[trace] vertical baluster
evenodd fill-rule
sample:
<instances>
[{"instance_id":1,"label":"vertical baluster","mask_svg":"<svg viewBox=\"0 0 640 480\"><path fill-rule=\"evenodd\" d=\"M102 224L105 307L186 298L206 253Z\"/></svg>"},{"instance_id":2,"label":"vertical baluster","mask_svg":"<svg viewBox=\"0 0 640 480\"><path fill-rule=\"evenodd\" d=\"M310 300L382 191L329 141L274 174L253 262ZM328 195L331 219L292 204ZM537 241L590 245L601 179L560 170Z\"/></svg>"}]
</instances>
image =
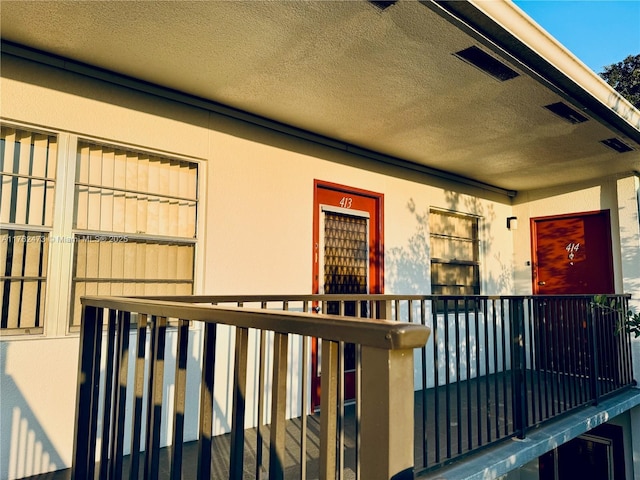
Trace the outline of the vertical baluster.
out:
<instances>
[{"instance_id":1,"label":"vertical baluster","mask_svg":"<svg viewBox=\"0 0 640 480\"><path fill-rule=\"evenodd\" d=\"M166 334L166 317L152 317L150 359L148 382L148 397L145 448L145 456L144 477L154 479L158 477L159 469L160 440L162 411L164 373L164 361Z\"/></svg>"},{"instance_id":2,"label":"vertical baluster","mask_svg":"<svg viewBox=\"0 0 640 480\"><path fill-rule=\"evenodd\" d=\"M618 388L616 377L616 370L618 366L616 356L616 347L614 337L616 333L617 312L613 311L602 312L602 321L600 325L599 337L602 343L600 347L601 362L600 366L600 370L602 382L602 388L601 392L603 395L612 391ZM615 309L620 308L618 297L611 295L609 300ZM584 299L589 307L591 304L590 299Z\"/></svg>"},{"instance_id":3,"label":"vertical baluster","mask_svg":"<svg viewBox=\"0 0 640 480\"><path fill-rule=\"evenodd\" d=\"M509 406L508 383L507 374L508 376L507 357L509 354L507 351L507 314L506 299L501 299L501 333L502 355L502 382L503 408L504 430L506 436L509 432L508 422L509 414L508 410Z\"/></svg>"},{"instance_id":4,"label":"vertical baluster","mask_svg":"<svg viewBox=\"0 0 640 480\"><path fill-rule=\"evenodd\" d=\"M257 423L256 431L257 435L256 446L256 469L255 476L256 480L260 480L262 478L263 468L263 441L262 430L264 419L264 389L266 361L266 352L265 350L266 334L265 330L260 330L259 337L260 337L259 354L258 393L258 400Z\"/></svg>"},{"instance_id":5,"label":"vertical baluster","mask_svg":"<svg viewBox=\"0 0 640 480\"><path fill-rule=\"evenodd\" d=\"M539 301L537 310L539 314L538 322L538 326L540 334L541 344L540 368L541 382L543 386L544 404L544 419L550 418L549 393L549 368L551 355L550 336L550 310L548 298L545 298Z\"/></svg>"},{"instance_id":6,"label":"vertical baluster","mask_svg":"<svg viewBox=\"0 0 640 480\"><path fill-rule=\"evenodd\" d=\"M626 314L629 310L629 298L625 296L621 296L619 300L621 304L622 313L619 314L617 321L621 323L620 327L619 342L620 349L618 350L622 366L621 375L621 385L629 385L633 380L632 364L631 343L631 333L626 330L624 323L626 320Z\"/></svg>"},{"instance_id":7,"label":"vertical baluster","mask_svg":"<svg viewBox=\"0 0 640 480\"><path fill-rule=\"evenodd\" d=\"M306 480L307 442L307 407L309 400L309 393L310 389L309 380L308 362L309 354L309 337L302 337L302 383L301 406L301 429L300 452L300 476L301 480ZM309 313L309 304L305 300L303 303L303 313Z\"/></svg>"},{"instance_id":8,"label":"vertical baluster","mask_svg":"<svg viewBox=\"0 0 640 480\"><path fill-rule=\"evenodd\" d=\"M244 453L244 429L246 405L247 368L248 346L248 329L237 327L236 332L234 370L233 405L231 441L230 465L229 480L241 480L243 475Z\"/></svg>"},{"instance_id":9,"label":"vertical baluster","mask_svg":"<svg viewBox=\"0 0 640 480\"><path fill-rule=\"evenodd\" d=\"M182 474L183 444L184 440L184 423L186 396L186 382L188 355L189 333L189 320L180 319L178 323L177 336L176 365L174 383L172 448L171 455L170 480L181 480Z\"/></svg>"},{"instance_id":10,"label":"vertical baluster","mask_svg":"<svg viewBox=\"0 0 640 480\"><path fill-rule=\"evenodd\" d=\"M589 310L583 313L583 318L581 332L581 341L582 347L581 356L583 376L582 387L583 392L582 397L582 404L586 404L590 402L591 398L591 388L590 379L592 374L591 367L591 358L590 347L591 343L590 338L591 330L590 332Z\"/></svg>"},{"instance_id":11,"label":"vertical baluster","mask_svg":"<svg viewBox=\"0 0 640 480\"><path fill-rule=\"evenodd\" d=\"M216 346L217 324L205 323L203 334L203 354L200 393L199 429L197 473L197 478L201 480L209 480L211 476L212 443L213 421L214 395L214 381L216 353Z\"/></svg>"},{"instance_id":12,"label":"vertical baluster","mask_svg":"<svg viewBox=\"0 0 640 480\"><path fill-rule=\"evenodd\" d=\"M473 299L474 311L474 320L475 334L474 338L475 342L474 351L475 351L476 369L475 381L476 387L476 404L477 416L476 420L477 428L477 438L478 446L483 445L482 432L482 412L483 408L482 404L481 387L481 360L480 356L481 348L480 329L479 310L480 312L479 305L480 299Z\"/></svg>"},{"instance_id":13,"label":"vertical baluster","mask_svg":"<svg viewBox=\"0 0 640 480\"><path fill-rule=\"evenodd\" d=\"M524 310L523 301L520 297L509 300L509 312L511 336L511 357L512 379L512 391L514 431L520 439L524 439L527 426L526 383L526 377L524 371L525 360L524 329Z\"/></svg>"},{"instance_id":14,"label":"vertical baluster","mask_svg":"<svg viewBox=\"0 0 640 480\"><path fill-rule=\"evenodd\" d=\"M428 457L429 437L427 427L428 422L427 387L427 349L426 344L420 349L421 369L421 376L422 388L421 392L422 410L422 425L420 426L422 433L422 467L428 467ZM420 324L425 326L427 325L426 310L426 299L420 299ZM433 349L437 349L435 345Z\"/></svg>"},{"instance_id":15,"label":"vertical baluster","mask_svg":"<svg viewBox=\"0 0 640 480\"><path fill-rule=\"evenodd\" d=\"M578 405L583 405L587 400L588 395L587 390L588 388L584 380L589 377L588 366L586 359L588 350L587 347L587 318L586 320L587 311L581 311L579 317L576 329L576 342L577 346L576 351L576 385L576 401Z\"/></svg>"},{"instance_id":16,"label":"vertical baluster","mask_svg":"<svg viewBox=\"0 0 640 480\"><path fill-rule=\"evenodd\" d=\"M355 347L355 480L360 480L361 476L361 466L360 462L361 454L361 409L362 393L361 374L362 370L361 348L361 344L356 344ZM359 318L368 314L367 307L367 301L362 301L362 302L357 310L356 316Z\"/></svg>"},{"instance_id":17,"label":"vertical baluster","mask_svg":"<svg viewBox=\"0 0 640 480\"><path fill-rule=\"evenodd\" d=\"M572 300L570 302L570 315L571 321L569 322L568 331L569 349L570 353L569 358L569 376L568 374L569 387L568 391L569 395L569 407L572 408L578 405L577 396L577 388L578 368L577 355L579 350L579 346L577 338L578 328L581 316L580 312L582 311L581 305L577 302Z\"/></svg>"},{"instance_id":18,"label":"vertical baluster","mask_svg":"<svg viewBox=\"0 0 640 480\"><path fill-rule=\"evenodd\" d=\"M569 298L561 298L558 303L561 313L558 333L560 337L559 359L558 376L558 385L559 413L562 413L567 410L567 380L569 355L567 353L568 348L567 335L568 324L570 321Z\"/></svg>"},{"instance_id":19,"label":"vertical baluster","mask_svg":"<svg viewBox=\"0 0 640 480\"><path fill-rule=\"evenodd\" d=\"M449 306L449 300L443 297L442 301L444 306L443 313L445 334L444 337L445 362L444 366L445 370L445 403L446 421L444 426L444 430L446 438L446 458L452 458L451 427L452 423L451 412L451 381L450 374L451 368L450 361L450 337Z\"/></svg>"},{"instance_id":20,"label":"vertical baluster","mask_svg":"<svg viewBox=\"0 0 640 480\"><path fill-rule=\"evenodd\" d=\"M596 406L599 404L600 391L599 378L599 359L596 322L595 317L598 312L593 312L593 308L589 308L587 318L589 334L589 349L590 353L589 357L591 362L590 367L590 390L592 403Z\"/></svg>"},{"instance_id":21,"label":"vertical baluster","mask_svg":"<svg viewBox=\"0 0 640 480\"><path fill-rule=\"evenodd\" d=\"M494 372L493 376L494 398L494 405L495 435L497 440L500 436L500 428L499 421L500 423L499 402L499 366L498 343L498 310L501 309L502 304L500 300L494 299L492 302L492 315L493 337L493 360Z\"/></svg>"},{"instance_id":22,"label":"vertical baluster","mask_svg":"<svg viewBox=\"0 0 640 480\"><path fill-rule=\"evenodd\" d=\"M272 394L271 426L269 468L269 480L284 480L285 458L286 413L287 375L288 353L288 334L275 333L274 338L274 352Z\"/></svg>"},{"instance_id":23,"label":"vertical baluster","mask_svg":"<svg viewBox=\"0 0 640 480\"><path fill-rule=\"evenodd\" d=\"M96 436L98 420L97 416L99 399L101 351L102 347L102 334L103 310L90 306L83 306L80 337L79 362L76 403L76 412L72 467L72 480L89 480L94 478Z\"/></svg>"},{"instance_id":24,"label":"vertical baluster","mask_svg":"<svg viewBox=\"0 0 640 480\"><path fill-rule=\"evenodd\" d=\"M461 384L461 368L460 333L459 300L456 296L454 300L454 311L455 345L455 353L456 391L456 401L457 443L457 453L461 455L463 442L462 433L462 413Z\"/></svg>"},{"instance_id":25,"label":"vertical baluster","mask_svg":"<svg viewBox=\"0 0 640 480\"><path fill-rule=\"evenodd\" d=\"M104 376L105 376L104 391L101 450L100 459L99 478L104 479L111 478L109 474L110 464L113 459L110 455L111 437L112 432L111 427L111 421L114 413L112 408L113 404L114 390L114 386L117 382L117 377L114 377L115 350L116 332L116 310L109 310L107 320L107 338L106 361Z\"/></svg>"},{"instance_id":26,"label":"vertical baluster","mask_svg":"<svg viewBox=\"0 0 640 480\"><path fill-rule=\"evenodd\" d=\"M430 298L432 317L432 338L433 346L434 398L434 427L435 449L435 454L434 463L440 463L440 434L441 430L440 413L440 383L439 376L440 360L439 350L440 334L438 326L438 301L433 297ZM425 435L427 435L427 428L425 422ZM445 339L445 353L447 348Z\"/></svg>"},{"instance_id":27,"label":"vertical baluster","mask_svg":"<svg viewBox=\"0 0 640 480\"><path fill-rule=\"evenodd\" d=\"M129 480L138 480L139 472L139 462L142 423L144 384L147 323L147 315L138 314L137 319L137 337L136 356L134 378L134 401L132 419L132 427L130 457L130 465Z\"/></svg>"},{"instance_id":28,"label":"vertical baluster","mask_svg":"<svg viewBox=\"0 0 640 480\"><path fill-rule=\"evenodd\" d=\"M467 431L467 447L469 451L473 448L472 419L471 387L472 382L471 375L471 348L470 323L468 297L464 297L464 312L465 344L466 382L466 387Z\"/></svg>"},{"instance_id":29,"label":"vertical baluster","mask_svg":"<svg viewBox=\"0 0 640 480\"><path fill-rule=\"evenodd\" d=\"M338 343L323 339L322 342L321 407L320 420L321 425L320 434L320 480L327 480L335 478L336 466L336 417L337 413L336 409L337 405L336 400L338 392Z\"/></svg>"},{"instance_id":30,"label":"vertical baluster","mask_svg":"<svg viewBox=\"0 0 640 480\"><path fill-rule=\"evenodd\" d=\"M337 446L338 452L335 478L341 480L344 469L344 414L345 392L345 342L339 342L338 355L338 395L337 400L338 404L337 417ZM340 300L339 307L339 316L345 316L345 302Z\"/></svg>"},{"instance_id":31,"label":"vertical baluster","mask_svg":"<svg viewBox=\"0 0 640 480\"><path fill-rule=\"evenodd\" d=\"M557 306L553 298L546 298L546 308L547 346L547 357L546 370L549 405L549 418L555 416L555 403L556 399L555 384L555 373L557 369L557 363L555 358L557 354L556 337L556 331Z\"/></svg>"},{"instance_id":32,"label":"vertical baluster","mask_svg":"<svg viewBox=\"0 0 640 480\"><path fill-rule=\"evenodd\" d=\"M490 366L491 356L490 358L489 328L490 324L489 319L490 312L489 311L489 299L483 299L484 323L484 339L485 353L484 357L485 363L485 388L486 418L487 442L492 442L492 426L491 422L492 410L491 385L491 373ZM494 312L494 300L491 300L491 311Z\"/></svg>"},{"instance_id":33,"label":"vertical baluster","mask_svg":"<svg viewBox=\"0 0 640 480\"><path fill-rule=\"evenodd\" d=\"M605 360L601 362L601 373L603 380L603 385L607 390L601 393L608 393L618 388L617 382L616 367L618 363L615 354L615 342L614 338L615 334L617 316L616 312L603 313L602 317L600 338L603 340L604 348L600 348L601 354L605 356ZM614 308L620 308L617 297L610 297L614 304Z\"/></svg>"},{"instance_id":34,"label":"vertical baluster","mask_svg":"<svg viewBox=\"0 0 640 480\"><path fill-rule=\"evenodd\" d=\"M117 480L122 479L126 407L127 390L129 363L130 317L130 312L118 311L118 333L117 356L115 384L116 391L114 396L115 400L113 408L114 413L111 454L110 457L110 478Z\"/></svg>"},{"instance_id":35,"label":"vertical baluster","mask_svg":"<svg viewBox=\"0 0 640 480\"><path fill-rule=\"evenodd\" d=\"M531 425L535 425L537 423L536 414L536 410L539 403L536 390L539 386L539 383L535 373L535 357L536 341L534 333L534 314L533 309L532 300L529 296L526 300L527 317L526 328L528 340L527 342L529 355L527 368L529 376L529 383L531 387L530 399L530 405Z\"/></svg>"}]
</instances>

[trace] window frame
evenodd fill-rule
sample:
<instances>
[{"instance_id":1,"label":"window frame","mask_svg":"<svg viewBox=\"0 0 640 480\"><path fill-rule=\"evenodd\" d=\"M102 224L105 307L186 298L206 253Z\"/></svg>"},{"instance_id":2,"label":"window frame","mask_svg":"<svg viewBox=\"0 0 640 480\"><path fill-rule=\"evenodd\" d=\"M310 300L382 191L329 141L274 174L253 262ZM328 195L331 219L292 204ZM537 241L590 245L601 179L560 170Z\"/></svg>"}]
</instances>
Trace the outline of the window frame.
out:
<instances>
[{"instance_id":1,"label":"window frame","mask_svg":"<svg viewBox=\"0 0 640 480\"><path fill-rule=\"evenodd\" d=\"M76 289L77 285L95 283L98 290L106 285L129 284L144 288L152 284L191 284L190 294L195 293L196 262L196 245L199 234L198 213L200 186L201 164L190 159L181 158L161 152L152 152L147 149L127 147L109 142L91 140L84 137L78 137L76 145L74 160L76 171L74 175L74 205L72 217L72 233L74 248L71 268L72 272L70 294L69 328L71 332L79 331L79 325L76 321L75 303ZM165 235L160 232L147 233L139 231L131 232L123 224L124 231L90 228L90 224L80 226L78 211L80 205L79 191L85 187L89 193L92 189L100 192L98 199L102 200L104 191L121 192L125 197L132 195L135 202L160 199L193 202L193 236ZM162 281L158 278L130 278L125 281L115 277L86 277L78 275L78 248L82 242L77 239L83 237L89 243L100 243L104 240L113 245L119 244L154 245L158 247L169 245L193 246L191 273L189 281ZM81 148L89 148L87 161L91 163L91 149L95 148L99 150L99 157L101 161L112 155L123 155L128 163L129 155L136 156L132 163L138 168L141 162L160 162L159 167L163 161L194 164L196 168L193 198L182 197L154 191L142 190L138 187L133 189L110 186L101 180L97 183L89 177L85 181L79 178L77 169L81 160ZM149 214L150 203L146 203L144 213L145 217ZM89 213L89 197L85 208ZM155 171L150 170L146 173L151 176ZM138 213L141 204L136 202ZM100 166L100 176L104 173Z\"/></svg>"},{"instance_id":2,"label":"window frame","mask_svg":"<svg viewBox=\"0 0 640 480\"><path fill-rule=\"evenodd\" d=\"M429 277L432 295L466 296L473 295L480 295L483 289L481 268L482 262L482 242L481 238L482 220L482 216L451 210L432 207L429 210L430 219L433 214L443 215L465 219L474 220L474 224L472 227L473 237L463 237L437 232L433 232L431 223L429 220L429 250L430 254L429 271ZM448 239L473 243L472 244L474 260L456 259L437 257L433 256L433 238ZM473 270L473 275L474 283L470 285L466 284L462 285L444 284L434 282L434 265L450 265L471 267ZM434 285L440 287L469 288L473 288L473 293L469 294L461 293L434 293Z\"/></svg>"},{"instance_id":3,"label":"window frame","mask_svg":"<svg viewBox=\"0 0 640 480\"><path fill-rule=\"evenodd\" d=\"M72 309L70 300L71 298L74 267L74 244L77 231L72 227L75 213L75 192L78 143L84 142L161 157L167 159L197 164L196 194L195 237L190 242L193 246L193 257L192 290L195 295L200 292L204 276L204 266L200 260L200 252L205 233L205 205L207 170L208 163L206 159L98 137L34 125L0 118L0 124L5 127L56 136L58 148L56 157L55 186L53 198L53 218L51 227L48 227L48 236L57 240L49 242L48 263L42 268L46 275L46 290L44 300L43 325L36 331L8 331L0 328L0 341L75 336L79 335L79 327L72 327L71 322ZM170 240L174 237L155 236L159 240Z\"/></svg>"},{"instance_id":4,"label":"window frame","mask_svg":"<svg viewBox=\"0 0 640 480\"><path fill-rule=\"evenodd\" d=\"M2 230L17 232L22 232L26 235L33 233L40 234L41 239L43 235L47 238L46 244L46 265L39 264L38 269L40 273L37 281L43 283L44 293L39 309L37 322L41 320L43 324L30 327L10 327L0 328L0 339L6 337L32 337L45 334L47 328L48 308L48 300L52 288L51 284L52 277L49 267L51 263L51 241L54 236L55 210L60 188L60 174L63 143L58 132L49 129L13 122L9 122L2 120L0 124L3 128L11 129L33 135L41 135L55 138L55 160L50 176L42 176L30 174L10 173L8 177L40 181L53 184L53 194L50 199L46 199L46 185L43 197L43 209L50 210L50 224L43 220L40 225L27 223L10 222L0 224ZM3 274L3 289L5 280L12 283L11 277L24 279L32 276L18 275L10 275L6 277ZM27 255L27 244L31 242L24 239L25 248L23 254ZM47 172L49 168L48 162L52 159L47 155ZM49 207L45 207L46 200L52 202Z\"/></svg>"}]
</instances>

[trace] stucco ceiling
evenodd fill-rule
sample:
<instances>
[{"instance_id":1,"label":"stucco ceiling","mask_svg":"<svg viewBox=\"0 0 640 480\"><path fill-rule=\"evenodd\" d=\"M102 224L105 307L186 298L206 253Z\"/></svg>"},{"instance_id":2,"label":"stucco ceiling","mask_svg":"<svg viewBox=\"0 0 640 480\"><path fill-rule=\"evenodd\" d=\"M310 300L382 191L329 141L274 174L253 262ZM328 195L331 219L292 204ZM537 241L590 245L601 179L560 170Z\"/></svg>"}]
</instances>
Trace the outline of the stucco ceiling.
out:
<instances>
[{"instance_id":1,"label":"stucco ceiling","mask_svg":"<svg viewBox=\"0 0 640 480\"><path fill-rule=\"evenodd\" d=\"M640 145L593 119L573 125L543 107L566 99L515 65L511 65L520 75L503 83L452 54L475 44L495 56L488 47L450 22L426 2L401 1L383 11L365 0L341 1L174 1L164 2L76 1L20 2L1 1L1 34L3 39L198 96L393 157L453 173L505 189L520 191L589 180L614 173L640 170ZM619 154L599 142L612 136L622 139L636 150Z\"/></svg>"}]
</instances>

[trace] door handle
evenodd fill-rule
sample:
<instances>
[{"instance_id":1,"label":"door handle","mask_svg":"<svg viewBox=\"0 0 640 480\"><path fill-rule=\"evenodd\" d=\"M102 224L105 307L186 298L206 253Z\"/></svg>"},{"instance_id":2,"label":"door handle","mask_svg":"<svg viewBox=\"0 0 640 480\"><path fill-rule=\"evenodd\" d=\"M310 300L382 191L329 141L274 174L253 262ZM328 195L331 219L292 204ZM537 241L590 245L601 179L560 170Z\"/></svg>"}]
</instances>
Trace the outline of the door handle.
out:
<instances>
[{"instance_id":1,"label":"door handle","mask_svg":"<svg viewBox=\"0 0 640 480\"><path fill-rule=\"evenodd\" d=\"M539 281L538 284L539 286L543 286L547 284L546 283L545 281Z\"/></svg>"}]
</instances>

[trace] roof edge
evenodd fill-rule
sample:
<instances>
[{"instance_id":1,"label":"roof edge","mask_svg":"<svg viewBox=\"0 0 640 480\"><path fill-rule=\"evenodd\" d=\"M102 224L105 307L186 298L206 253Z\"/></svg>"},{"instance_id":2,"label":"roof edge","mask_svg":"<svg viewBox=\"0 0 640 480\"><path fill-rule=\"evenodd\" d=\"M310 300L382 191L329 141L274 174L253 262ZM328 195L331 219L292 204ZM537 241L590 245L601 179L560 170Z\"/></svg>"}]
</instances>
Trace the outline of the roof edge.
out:
<instances>
[{"instance_id":1,"label":"roof edge","mask_svg":"<svg viewBox=\"0 0 640 480\"><path fill-rule=\"evenodd\" d=\"M640 111L616 91L511 1L465 0L444 1L427 0L424 4L438 10L443 10L478 34L493 47L498 47L498 53L532 73L541 81L561 94L584 112L604 123L622 135L640 144Z\"/></svg>"}]
</instances>

